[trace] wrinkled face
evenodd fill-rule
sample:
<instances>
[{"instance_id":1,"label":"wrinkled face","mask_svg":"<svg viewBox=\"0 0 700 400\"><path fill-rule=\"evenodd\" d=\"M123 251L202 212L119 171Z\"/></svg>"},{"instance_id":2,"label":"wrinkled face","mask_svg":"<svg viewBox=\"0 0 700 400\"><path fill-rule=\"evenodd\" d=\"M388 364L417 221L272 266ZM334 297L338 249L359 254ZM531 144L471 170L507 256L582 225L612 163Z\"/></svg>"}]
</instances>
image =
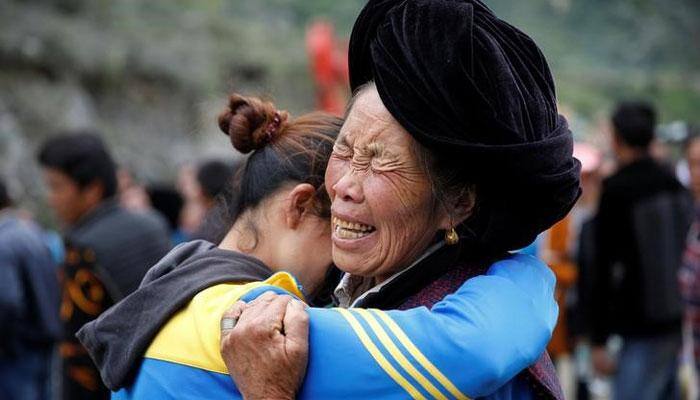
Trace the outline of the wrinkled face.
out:
<instances>
[{"instance_id":1,"label":"wrinkled face","mask_svg":"<svg viewBox=\"0 0 700 400\"><path fill-rule=\"evenodd\" d=\"M332 202L332 249L333 261L341 270L357 275L376 278L379 282L408 266L426 249L437 232L447 224L446 217L435 212L435 202L428 177L416 154L417 143L393 118L381 101L376 89L370 88L359 94L341 130L326 171L325 183Z\"/></svg>"},{"instance_id":2,"label":"wrinkled face","mask_svg":"<svg viewBox=\"0 0 700 400\"><path fill-rule=\"evenodd\" d=\"M69 176L55 169L48 168L43 171L44 180L48 190L48 196L47 201L62 225L69 226L73 224L87 211L88 207L85 193L81 189Z\"/></svg>"}]
</instances>

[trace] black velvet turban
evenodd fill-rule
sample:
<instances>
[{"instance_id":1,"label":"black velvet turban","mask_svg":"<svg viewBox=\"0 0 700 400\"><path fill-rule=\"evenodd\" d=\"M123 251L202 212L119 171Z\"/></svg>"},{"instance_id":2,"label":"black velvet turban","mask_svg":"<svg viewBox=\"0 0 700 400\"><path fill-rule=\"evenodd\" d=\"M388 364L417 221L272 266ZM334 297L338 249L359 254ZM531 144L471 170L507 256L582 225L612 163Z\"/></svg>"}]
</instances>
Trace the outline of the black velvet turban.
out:
<instances>
[{"instance_id":1,"label":"black velvet turban","mask_svg":"<svg viewBox=\"0 0 700 400\"><path fill-rule=\"evenodd\" d=\"M479 197L476 213L461 227L461 234L472 238L493 251L513 250L528 245L539 234L568 213L580 194L579 180L580 164L573 156L573 139L565 119L558 115L553 78L543 55L532 39L497 16L478 0L369 0L355 23L350 42L349 57L350 79L353 90L370 81L374 81L382 101L395 119L418 141L440 159L449 158L464 175L464 180L477 184Z\"/></svg>"}]
</instances>

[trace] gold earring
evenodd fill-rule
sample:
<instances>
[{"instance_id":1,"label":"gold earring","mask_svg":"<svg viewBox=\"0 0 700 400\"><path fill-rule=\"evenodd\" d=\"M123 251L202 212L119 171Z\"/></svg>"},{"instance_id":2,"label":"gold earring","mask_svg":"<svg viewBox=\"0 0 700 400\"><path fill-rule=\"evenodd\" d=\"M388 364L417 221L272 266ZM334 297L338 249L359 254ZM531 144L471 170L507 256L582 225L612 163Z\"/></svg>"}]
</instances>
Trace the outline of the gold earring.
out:
<instances>
[{"instance_id":1,"label":"gold earring","mask_svg":"<svg viewBox=\"0 0 700 400\"><path fill-rule=\"evenodd\" d=\"M453 227L445 232L445 241L447 245L454 245L458 243L459 241L459 236L454 227Z\"/></svg>"}]
</instances>

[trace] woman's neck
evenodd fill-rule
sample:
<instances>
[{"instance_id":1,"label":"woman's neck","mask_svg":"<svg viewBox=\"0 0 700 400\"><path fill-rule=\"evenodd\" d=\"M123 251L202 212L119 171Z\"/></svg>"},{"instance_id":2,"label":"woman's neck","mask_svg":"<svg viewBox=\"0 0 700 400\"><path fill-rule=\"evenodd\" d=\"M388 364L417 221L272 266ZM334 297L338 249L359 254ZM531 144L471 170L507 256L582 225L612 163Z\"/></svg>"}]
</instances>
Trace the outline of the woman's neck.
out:
<instances>
[{"instance_id":1,"label":"woman's neck","mask_svg":"<svg viewBox=\"0 0 700 400\"><path fill-rule=\"evenodd\" d=\"M223 240L219 243L218 248L245 254L258 259L274 272L277 272L278 270L267 256L268 252L266 252L262 243L241 233L241 232L235 225L226 235Z\"/></svg>"},{"instance_id":2,"label":"woman's neck","mask_svg":"<svg viewBox=\"0 0 700 400\"><path fill-rule=\"evenodd\" d=\"M242 252L238 244L238 240L240 236L240 233L234 231L232 228L226 235L223 239L218 245L218 248L231 251Z\"/></svg>"},{"instance_id":3,"label":"woman's neck","mask_svg":"<svg viewBox=\"0 0 700 400\"><path fill-rule=\"evenodd\" d=\"M308 281L302 272L288 266L280 265L280 263L274 261L271 249L267 248L264 240L253 240L247 235L243 234L234 226L219 244L218 248L225 250L241 253L255 258L259 260L273 272L285 271L291 273L305 289L305 294L311 300L320 286L319 282Z\"/></svg>"}]
</instances>

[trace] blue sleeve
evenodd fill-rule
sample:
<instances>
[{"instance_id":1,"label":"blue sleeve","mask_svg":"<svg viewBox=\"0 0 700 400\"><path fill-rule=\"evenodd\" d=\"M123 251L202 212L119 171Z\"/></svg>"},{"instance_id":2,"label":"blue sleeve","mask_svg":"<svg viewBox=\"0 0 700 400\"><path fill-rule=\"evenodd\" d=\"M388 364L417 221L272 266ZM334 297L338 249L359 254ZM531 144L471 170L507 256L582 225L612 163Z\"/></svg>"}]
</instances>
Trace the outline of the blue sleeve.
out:
<instances>
[{"instance_id":1,"label":"blue sleeve","mask_svg":"<svg viewBox=\"0 0 700 400\"><path fill-rule=\"evenodd\" d=\"M403 311L388 311L353 309L310 309L310 352L306 380L301 392L301 398L321 398L325 396L356 398L465 398L483 396L492 393L512 379L519 372L535 362L545 349L557 319L558 309L553 294L555 279L548 267L531 256L516 255L492 266L486 275L467 280L455 293L448 296L429 310L424 307Z\"/></svg>"},{"instance_id":2,"label":"blue sleeve","mask_svg":"<svg viewBox=\"0 0 700 400\"><path fill-rule=\"evenodd\" d=\"M343 398L352 399L458 398L465 399L493 394L499 399L514 398L513 376L535 362L545 349L556 321L558 310L553 297L554 276L544 264L531 256L517 255L493 265L486 275L467 280L454 294L447 296L430 310L424 307L403 311L310 308L309 357L306 378L298 395L299 399ZM182 382L172 387L179 393L186 388L194 393L219 393L227 398L240 398L229 376L153 360L146 360L138 374L142 383L121 391L114 398L125 399L148 398L174 398L158 388L159 376L163 382ZM242 296L242 300L250 301L266 291L286 293L283 289L267 285L254 289ZM136 395L149 388L150 394L159 393L154 397ZM173 375L166 379L165 370L171 371ZM195 372L197 379L187 377Z\"/></svg>"},{"instance_id":3,"label":"blue sleeve","mask_svg":"<svg viewBox=\"0 0 700 400\"><path fill-rule=\"evenodd\" d=\"M17 257L10 241L4 241L0 246L0 326L6 327L10 327L14 326L15 319L19 317L22 313L23 307L23 299L22 284L19 270L21 267L19 258ZM3 334L8 334L8 332L3 332Z\"/></svg>"},{"instance_id":4,"label":"blue sleeve","mask_svg":"<svg viewBox=\"0 0 700 400\"><path fill-rule=\"evenodd\" d=\"M36 313L37 326L35 327L45 340L58 340L62 333L62 325L59 314L61 294L58 277L58 271L49 250L36 233L31 242L26 240L23 255L24 264L29 280L27 290L31 292L25 295L31 296L35 309L31 311Z\"/></svg>"}]
</instances>

